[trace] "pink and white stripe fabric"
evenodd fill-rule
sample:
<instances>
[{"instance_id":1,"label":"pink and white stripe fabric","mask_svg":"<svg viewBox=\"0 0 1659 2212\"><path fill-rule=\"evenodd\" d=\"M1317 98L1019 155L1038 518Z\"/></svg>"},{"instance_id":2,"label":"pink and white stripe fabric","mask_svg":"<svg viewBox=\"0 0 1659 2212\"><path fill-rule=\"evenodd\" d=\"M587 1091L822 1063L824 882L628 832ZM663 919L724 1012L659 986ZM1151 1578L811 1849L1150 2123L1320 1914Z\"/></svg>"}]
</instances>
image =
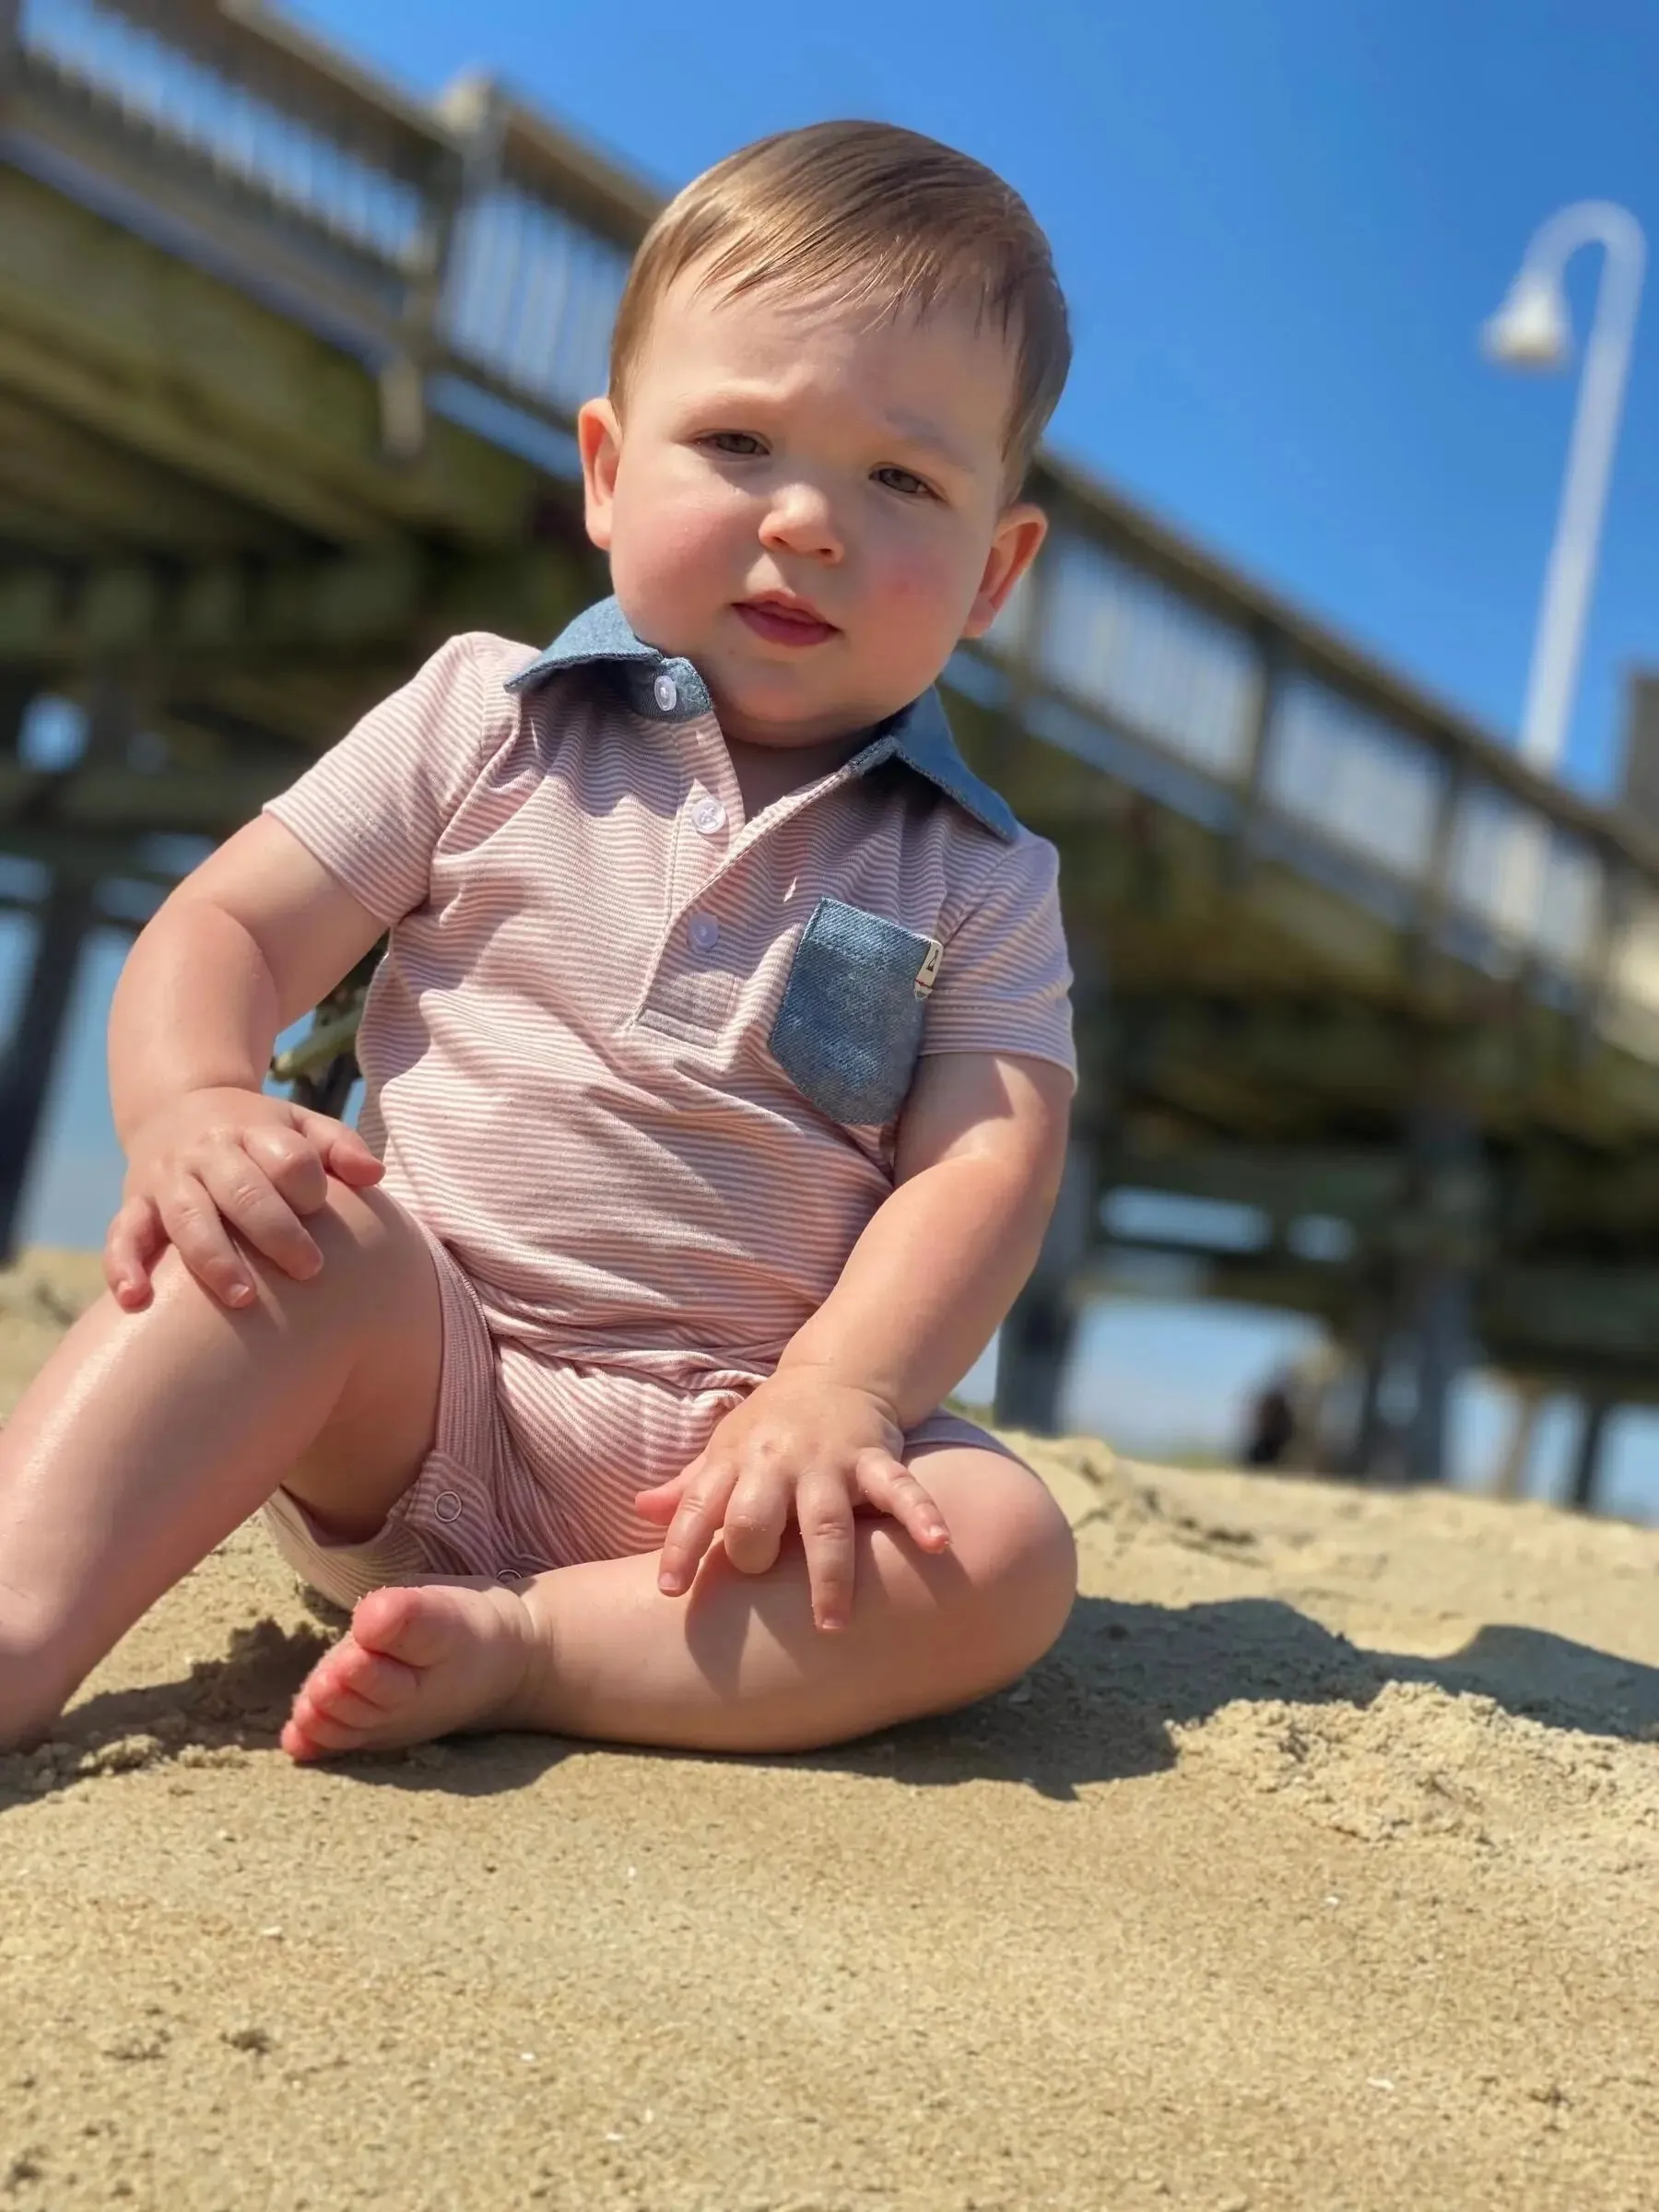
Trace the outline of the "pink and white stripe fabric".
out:
<instances>
[{"instance_id":1,"label":"pink and white stripe fabric","mask_svg":"<svg viewBox=\"0 0 1659 2212\"><path fill-rule=\"evenodd\" d=\"M661 1534L632 1513L633 1490L678 1471L832 1288L858 1234L892 1188L894 1128L837 1123L794 1087L768 1043L796 947L819 899L833 899L943 944L919 1049L1023 1053L1075 1068L1053 848L1022 830L1005 839L903 761L841 769L748 819L714 715L652 717L602 665L571 667L515 696L503 687L535 656L525 645L478 633L453 640L267 808L392 932L362 1024L363 1135L387 1163L386 1188L425 1229L439 1265L447 1334L441 1432L432 1458L371 1547L323 1547L291 1500L271 1509L279 1542L311 1580L342 1600L411 1572L506 1573L654 1547ZM942 1416L935 1441L981 1433Z\"/></svg>"}]
</instances>

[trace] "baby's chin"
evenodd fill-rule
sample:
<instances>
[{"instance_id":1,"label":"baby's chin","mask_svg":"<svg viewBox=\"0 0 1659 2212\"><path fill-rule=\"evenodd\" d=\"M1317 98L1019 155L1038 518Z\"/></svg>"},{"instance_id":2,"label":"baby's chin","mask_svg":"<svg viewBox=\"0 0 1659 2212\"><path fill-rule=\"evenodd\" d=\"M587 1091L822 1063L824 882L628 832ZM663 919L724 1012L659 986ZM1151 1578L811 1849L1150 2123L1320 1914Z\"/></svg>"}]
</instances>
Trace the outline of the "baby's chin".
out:
<instances>
[{"instance_id":1,"label":"baby's chin","mask_svg":"<svg viewBox=\"0 0 1659 2212\"><path fill-rule=\"evenodd\" d=\"M623 607L637 633L664 652L688 659L708 687L724 732L738 741L782 748L802 748L869 728L909 703L926 684L900 698L891 698L891 670L863 686L843 633L825 646L772 648L756 642L727 608L700 622L662 621L653 633L624 601Z\"/></svg>"},{"instance_id":2,"label":"baby's chin","mask_svg":"<svg viewBox=\"0 0 1659 2212\"><path fill-rule=\"evenodd\" d=\"M706 676L724 734L741 742L784 749L802 749L866 730L898 709L894 707L876 708L830 693L815 695L799 684L723 683L718 673Z\"/></svg>"}]
</instances>

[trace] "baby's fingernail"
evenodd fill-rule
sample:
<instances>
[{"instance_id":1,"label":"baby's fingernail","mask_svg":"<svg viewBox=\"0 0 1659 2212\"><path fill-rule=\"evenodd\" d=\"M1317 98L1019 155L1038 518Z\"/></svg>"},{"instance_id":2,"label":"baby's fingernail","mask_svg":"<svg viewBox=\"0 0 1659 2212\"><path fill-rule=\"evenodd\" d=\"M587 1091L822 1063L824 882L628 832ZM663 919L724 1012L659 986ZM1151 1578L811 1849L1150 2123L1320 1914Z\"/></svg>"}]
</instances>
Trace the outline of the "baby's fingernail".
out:
<instances>
[{"instance_id":1,"label":"baby's fingernail","mask_svg":"<svg viewBox=\"0 0 1659 2212\"><path fill-rule=\"evenodd\" d=\"M253 1293L250 1286L239 1282L230 1286L227 1293L229 1302L235 1305L244 1305L251 1300Z\"/></svg>"}]
</instances>

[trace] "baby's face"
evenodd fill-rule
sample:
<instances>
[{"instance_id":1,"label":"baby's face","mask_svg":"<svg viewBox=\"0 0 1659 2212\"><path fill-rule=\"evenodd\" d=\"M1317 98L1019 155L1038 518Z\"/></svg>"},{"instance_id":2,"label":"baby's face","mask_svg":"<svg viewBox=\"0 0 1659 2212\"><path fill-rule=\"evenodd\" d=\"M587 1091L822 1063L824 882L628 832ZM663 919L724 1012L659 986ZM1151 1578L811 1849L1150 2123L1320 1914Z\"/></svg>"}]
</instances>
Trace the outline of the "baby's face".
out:
<instances>
[{"instance_id":1,"label":"baby's face","mask_svg":"<svg viewBox=\"0 0 1659 2212\"><path fill-rule=\"evenodd\" d=\"M926 690L961 637L982 632L1041 541L1043 519L1034 507L1005 505L1005 433L1013 393L1014 350L1001 333L947 303L921 321L905 316L876 325L842 308L768 290L734 299L698 289L688 275L664 295L632 371L620 420L607 399L588 403L581 420L590 535L610 553L613 588L636 633L663 651L689 657L709 684L726 735L747 742L784 747L815 744L869 725Z\"/></svg>"}]
</instances>

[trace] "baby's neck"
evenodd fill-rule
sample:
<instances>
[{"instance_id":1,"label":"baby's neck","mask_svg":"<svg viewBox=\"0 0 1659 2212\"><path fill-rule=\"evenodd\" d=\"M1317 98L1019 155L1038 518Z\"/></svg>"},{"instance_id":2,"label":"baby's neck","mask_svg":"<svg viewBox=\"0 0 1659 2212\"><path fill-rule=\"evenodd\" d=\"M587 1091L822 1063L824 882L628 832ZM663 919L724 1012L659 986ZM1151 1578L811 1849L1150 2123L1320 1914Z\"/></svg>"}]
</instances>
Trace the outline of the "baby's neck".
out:
<instances>
[{"instance_id":1,"label":"baby's neck","mask_svg":"<svg viewBox=\"0 0 1659 2212\"><path fill-rule=\"evenodd\" d=\"M811 784L848 760L868 742L868 732L860 731L801 747L759 745L727 736L726 747L743 801L746 818L751 818L785 795Z\"/></svg>"}]
</instances>

